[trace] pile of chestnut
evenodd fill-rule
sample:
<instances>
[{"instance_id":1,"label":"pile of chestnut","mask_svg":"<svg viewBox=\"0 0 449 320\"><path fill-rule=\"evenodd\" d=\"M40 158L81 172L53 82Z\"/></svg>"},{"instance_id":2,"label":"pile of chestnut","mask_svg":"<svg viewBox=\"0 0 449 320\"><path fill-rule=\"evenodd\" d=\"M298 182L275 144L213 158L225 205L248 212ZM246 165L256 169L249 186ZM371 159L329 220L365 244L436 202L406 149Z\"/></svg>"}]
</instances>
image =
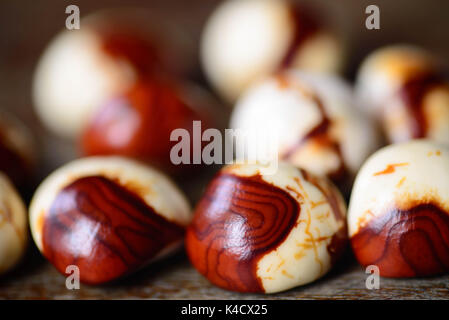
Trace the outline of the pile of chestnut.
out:
<instances>
[{"instance_id":1,"label":"pile of chestnut","mask_svg":"<svg viewBox=\"0 0 449 320\"><path fill-rule=\"evenodd\" d=\"M221 121L214 98L205 90L183 79L189 68L189 57L177 55L179 44L165 43L152 28L142 29L142 12L110 11L85 17L80 30L61 32L50 44L39 61L34 80L33 92L35 109L43 124L55 134L76 142L83 156L52 172L34 192L28 211L16 188L20 190L32 174L36 162L30 135L16 119L0 117L0 209L0 272L5 272L18 263L27 246L28 221L36 247L64 275L68 265L77 265L82 283L101 284L122 278L182 248L183 244L193 266L211 282L221 288L242 292L275 293L312 282L325 275L337 262L349 243L357 260L362 266L376 265L384 277L416 277L437 275L449 272L449 84L437 59L424 50L410 45L395 45L378 49L367 57L360 66L354 89L338 75L345 65L343 40L308 8L287 1L257 0L228 0L220 4L206 24L201 43L201 62L208 80L223 101L233 106L229 127L264 134L267 129L278 137L277 150L269 149L279 161L275 174L254 158L224 166L209 183L193 212L188 200L172 179L193 179L189 165L177 166L170 162L170 132L181 127L191 131L193 121L201 120L206 128L217 127ZM238 142L246 145L260 144L261 135L253 134Z\"/></svg>"}]
</instances>

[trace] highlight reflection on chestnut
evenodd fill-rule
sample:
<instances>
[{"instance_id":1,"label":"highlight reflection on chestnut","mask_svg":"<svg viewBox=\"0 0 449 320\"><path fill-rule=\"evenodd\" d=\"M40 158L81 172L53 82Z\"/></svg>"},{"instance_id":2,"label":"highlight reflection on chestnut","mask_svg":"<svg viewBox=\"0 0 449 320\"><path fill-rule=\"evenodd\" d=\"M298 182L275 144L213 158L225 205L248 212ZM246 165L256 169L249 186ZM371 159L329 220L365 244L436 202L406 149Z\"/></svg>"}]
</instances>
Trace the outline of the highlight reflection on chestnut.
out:
<instances>
[{"instance_id":1,"label":"highlight reflection on chestnut","mask_svg":"<svg viewBox=\"0 0 449 320\"><path fill-rule=\"evenodd\" d=\"M407 277L430 276L449 272L449 149L443 145L424 140L416 141L393 145L382 149L370 157L359 172L354 187L348 211L348 226L352 247L356 257L363 266L374 265L378 266L382 277Z\"/></svg>"},{"instance_id":2,"label":"highlight reflection on chestnut","mask_svg":"<svg viewBox=\"0 0 449 320\"><path fill-rule=\"evenodd\" d=\"M186 233L186 247L189 258L195 268L215 285L232 291L271 293L282 291L314 281L328 272L343 250L346 242L346 209L340 193L326 178L319 178L285 163L281 163L275 174L269 174L266 167L259 165L232 165L224 167L211 182L196 208L193 221Z\"/></svg>"},{"instance_id":3,"label":"highlight reflection on chestnut","mask_svg":"<svg viewBox=\"0 0 449 320\"><path fill-rule=\"evenodd\" d=\"M80 269L80 281L90 284L99 284L111 281L131 273L153 261L174 251L182 242L185 228L191 219L189 204L183 195L169 179L157 171L134 161L118 157L93 157L73 161L57 170L44 180L34 195L30 207L30 223L33 237L38 248L49 261L64 275L68 265L75 265Z\"/></svg>"}]
</instances>

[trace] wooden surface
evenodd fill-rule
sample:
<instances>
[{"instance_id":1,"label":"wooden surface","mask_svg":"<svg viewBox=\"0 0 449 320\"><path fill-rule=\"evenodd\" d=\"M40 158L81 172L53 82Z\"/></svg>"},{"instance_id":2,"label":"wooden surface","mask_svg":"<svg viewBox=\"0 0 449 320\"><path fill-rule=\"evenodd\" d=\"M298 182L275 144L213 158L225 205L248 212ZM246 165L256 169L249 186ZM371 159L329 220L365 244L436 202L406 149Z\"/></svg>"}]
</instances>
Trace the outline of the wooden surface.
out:
<instances>
[{"instance_id":1,"label":"wooden surface","mask_svg":"<svg viewBox=\"0 0 449 320\"><path fill-rule=\"evenodd\" d=\"M23 263L15 270L0 278L0 299L126 299L139 298L162 299L379 299L449 299L449 275L427 279L381 279L379 290L369 290L365 288L366 275L350 254L327 276L312 284L275 295L238 294L218 289L210 284L192 268L183 253L152 266L116 284L100 287L81 286L80 290L71 291L66 289L64 279L30 244L30 249ZM121 0L79 1L54 1L50 0L32 1L0 0L0 107L14 112L30 126L38 141L41 159L36 184L55 168L77 156L77 146L50 135L41 125L33 112L31 97L31 84L34 67L40 54L53 35L64 27L66 5L74 3L78 4L83 15L101 8L116 7L126 2ZM444 60L449 61L449 0L418 1L402 0L362 1L358 0L310 1L327 11L330 18L338 23L340 31L349 39L349 52L346 76L351 79L361 59L372 49L388 43L407 42L422 45L437 54ZM218 0L159 0L147 1L129 0L125 4L144 5L165 18L179 24L194 43L198 41L203 23ZM369 4L378 4L381 9L381 31L367 31L364 27L364 9ZM181 181L184 190L189 193L192 201L197 200L207 178L194 181ZM203 77L199 69L191 78L204 84Z\"/></svg>"},{"instance_id":2,"label":"wooden surface","mask_svg":"<svg viewBox=\"0 0 449 320\"><path fill-rule=\"evenodd\" d=\"M332 272L317 282L281 293L269 295L255 294L239 294L223 290L213 286L194 269L182 253L151 266L117 283L99 287L94 287L81 284L80 290L68 290L65 286L65 277L61 275L47 262L33 248L22 265L12 273L0 279L0 298L17 299L209 299L348 299L449 299L449 275L425 279L380 279L380 290L367 290L365 284L367 275L361 267L357 265L349 254L336 267Z\"/></svg>"}]
</instances>

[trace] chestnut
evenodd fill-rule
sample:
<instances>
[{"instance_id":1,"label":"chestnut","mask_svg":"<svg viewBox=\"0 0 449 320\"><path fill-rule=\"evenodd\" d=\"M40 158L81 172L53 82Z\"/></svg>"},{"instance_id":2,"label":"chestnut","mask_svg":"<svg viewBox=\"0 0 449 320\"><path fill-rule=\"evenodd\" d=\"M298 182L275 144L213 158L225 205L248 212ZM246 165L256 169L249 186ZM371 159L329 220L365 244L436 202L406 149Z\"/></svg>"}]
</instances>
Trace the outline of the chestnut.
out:
<instances>
[{"instance_id":1,"label":"chestnut","mask_svg":"<svg viewBox=\"0 0 449 320\"><path fill-rule=\"evenodd\" d=\"M367 160L357 176L350 201L348 213L348 228L350 240L355 255L362 266L375 265L379 268L381 277L415 277L436 275L449 271L449 150L445 145L427 140L414 140L388 146L378 151Z\"/></svg>"},{"instance_id":2,"label":"chestnut","mask_svg":"<svg viewBox=\"0 0 449 320\"><path fill-rule=\"evenodd\" d=\"M282 161L274 174L269 167L258 164L238 164L225 166L213 179L196 207L193 220L186 233L186 249L190 260L196 269L215 285L228 290L243 292L275 293L312 282L326 274L343 251L347 240L346 227L346 208L340 192L325 178L315 176Z\"/></svg>"},{"instance_id":3,"label":"chestnut","mask_svg":"<svg viewBox=\"0 0 449 320\"><path fill-rule=\"evenodd\" d=\"M7 272L19 262L26 250L28 239L28 225L25 205L16 190L7 176L0 172L0 274Z\"/></svg>"},{"instance_id":4,"label":"chestnut","mask_svg":"<svg viewBox=\"0 0 449 320\"><path fill-rule=\"evenodd\" d=\"M35 142L28 128L17 118L13 115L4 111L0 111L0 171L7 175L16 187L22 192L26 191L30 187L37 159Z\"/></svg>"},{"instance_id":5,"label":"chestnut","mask_svg":"<svg viewBox=\"0 0 449 320\"><path fill-rule=\"evenodd\" d=\"M376 117L381 124L388 142L395 143L420 138L428 138L449 144L449 82L441 73L441 68L434 57L424 50L413 46L398 45L379 49L368 56L362 64L357 79L357 93L360 101L359 105Z\"/></svg>"},{"instance_id":6,"label":"chestnut","mask_svg":"<svg viewBox=\"0 0 449 320\"><path fill-rule=\"evenodd\" d=\"M48 46L39 61L33 81L33 99L37 114L45 125L53 132L63 137L76 138L85 125L91 114L104 100L112 95L120 94L131 86L139 79L167 73L183 73L183 64L190 60L188 50L178 43L187 37L179 35L174 27L160 20L144 9L123 9L101 11L88 16L81 21L82 27L78 30L64 30L55 37ZM157 32L159 29L163 30L163 36ZM182 59L173 53L182 54Z\"/></svg>"},{"instance_id":7,"label":"chestnut","mask_svg":"<svg viewBox=\"0 0 449 320\"><path fill-rule=\"evenodd\" d=\"M201 131L205 130L213 123L212 116L213 102L203 90L193 85L176 83L160 80L148 79L144 81L139 81L123 94L112 97L108 100L95 112L82 134L81 148L84 155L120 155L135 158L158 167L171 174L180 174L188 169L184 165L175 166L170 160L170 150L178 141L170 141L170 135L176 129L186 129L192 137L193 121L201 121Z\"/></svg>"},{"instance_id":8,"label":"chestnut","mask_svg":"<svg viewBox=\"0 0 449 320\"><path fill-rule=\"evenodd\" d=\"M302 72L291 70L286 70L268 78L250 88L238 101L231 116L231 127L244 133L243 137L236 142L236 148L240 149L253 145L258 145L262 151L271 154L270 159L277 157L307 170L318 175L327 175L345 194L349 192L355 174L365 159L378 148L380 141L375 124L354 106L353 96L349 85L337 76ZM277 146L271 147L259 144L267 132L277 138Z\"/></svg>"},{"instance_id":9,"label":"chestnut","mask_svg":"<svg viewBox=\"0 0 449 320\"><path fill-rule=\"evenodd\" d=\"M120 157L90 157L73 161L56 170L41 183L33 197L30 206L30 226L35 243L44 256L64 275L68 265L76 265L79 269L81 282L89 284L101 284L123 277L172 252L182 244L185 228L191 219L191 210L185 197L169 179L158 171L132 160Z\"/></svg>"},{"instance_id":10,"label":"chestnut","mask_svg":"<svg viewBox=\"0 0 449 320\"><path fill-rule=\"evenodd\" d=\"M206 74L212 84L223 97L232 102L250 85L259 79L273 72L290 67L303 69L318 72L337 72L342 68L343 60L343 47L342 42L324 23L324 19L320 19L313 14L309 8L297 4L291 1L280 0L276 1L268 0L230 0L222 3L213 13L207 23L202 37L201 48L201 61Z\"/></svg>"}]
</instances>

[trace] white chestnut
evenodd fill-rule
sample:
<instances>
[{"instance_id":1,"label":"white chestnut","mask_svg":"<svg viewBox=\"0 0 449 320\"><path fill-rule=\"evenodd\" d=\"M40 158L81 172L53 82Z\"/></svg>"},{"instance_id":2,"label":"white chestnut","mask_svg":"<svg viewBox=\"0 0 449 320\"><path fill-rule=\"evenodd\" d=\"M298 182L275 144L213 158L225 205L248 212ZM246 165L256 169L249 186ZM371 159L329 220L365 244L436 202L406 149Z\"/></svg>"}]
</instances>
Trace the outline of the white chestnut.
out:
<instances>
[{"instance_id":1,"label":"white chestnut","mask_svg":"<svg viewBox=\"0 0 449 320\"><path fill-rule=\"evenodd\" d=\"M192 223L188 228L186 236L186 249L190 260L197 270L215 285L229 290L243 292L275 293L315 281L329 271L343 251L346 243L346 208L340 192L325 178L312 175L289 164L281 163L274 174L269 167L256 164L229 165L223 168L211 182L197 206Z\"/></svg>"},{"instance_id":2,"label":"white chestnut","mask_svg":"<svg viewBox=\"0 0 449 320\"><path fill-rule=\"evenodd\" d=\"M109 10L93 14L81 20L81 28L77 30L64 30L57 35L48 46L39 61L33 81L33 100L38 115L46 126L55 133L65 137L76 138L85 125L92 113L108 98L122 93L133 85L136 80L167 72L175 73L182 69L181 64L190 61L188 52L175 43L183 37L175 33L173 27L157 20L147 10L131 9L122 9L118 10ZM173 53L182 54L182 59ZM159 28L164 31L157 35Z\"/></svg>"},{"instance_id":3,"label":"white chestnut","mask_svg":"<svg viewBox=\"0 0 449 320\"><path fill-rule=\"evenodd\" d=\"M28 239L28 227L26 209L25 204L8 178L2 173L0 173L0 274L7 272L19 262L26 250Z\"/></svg>"},{"instance_id":4,"label":"white chestnut","mask_svg":"<svg viewBox=\"0 0 449 320\"><path fill-rule=\"evenodd\" d=\"M118 157L92 157L76 160L58 169L44 180L37 190L30 204L30 226L35 243L44 256L64 275L68 265L75 265L80 269L80 281L90 284L99 284L115 280L132 272L172 252L182 244L185 228L191 220L191 212L188 202L182 193L166 176L151 168L129 159Z\"/></svg>"},{"instance_id":5,"label":"white chestnut","mask_svg":"<svg viewBox=\"0 0 449 320\"><path fill-rule=\"evenodd\" d=\"M369 158L358 173L352 193L348 213L348 229L352 247L356 257L362 266L375 265L379 268L381 277L406 277L429 276L449 272L449 150L445 145L427 140L415 140L388 146L378 151Z\"/></svg>"},{"instance_id":6,"label":"white chestnut","mask_svg":"<svg viewBox=\"0 0 449 320\"><path fill-rule=\"evenodd\" d=\"M343 54L342 43L330 30L325 27L320 19L316 19L307 7L299 6L289 1L279 0L229 0L222 3L213 13L207 23L202 37L201 50L201 58L203 67L209 80L222 96L230 101L235 101L244 90L255 81L275 71L289 67L293 67L320 72L335 72L340 70L343 62Z\"/></svg>"},{"instance_id":7,"label":"white chestnut","mask_svg":"<svg viewBox=\"0 0 449 320\"><path fill-rule=\"evenodd\" d=\"M238 101L231 117L231 128L240 129L244 136L236 142L236 149L258 146L257 154L249 153L248 158L261 153L272 154L270 158L277 157L319 175L328 175L345 194L350 188L355 173L364 161L379 145L377 130L374 124L354 106L352 92L349 86L342 80L335 76L294 71L290 70L271 77L249 89ZM274 147L264 142L264 138L267 134L276 137L277 143Z\"/></svg>"},{"instance_id":8,"label":"white chestnut","mask_svg":"<svg viewBox=\"0 0 449 320\"><path fill-rule=\"evenodd\" d=\"M378 118L383 129L388 142L396 143L418 138L428 138L449 144L449 82L442 76L440 68L433 57L422 49L416 47L401 45L380 48L367 57L363 63L358 74L356 87L360 106Z\"/></svg>"}]
</instances>

